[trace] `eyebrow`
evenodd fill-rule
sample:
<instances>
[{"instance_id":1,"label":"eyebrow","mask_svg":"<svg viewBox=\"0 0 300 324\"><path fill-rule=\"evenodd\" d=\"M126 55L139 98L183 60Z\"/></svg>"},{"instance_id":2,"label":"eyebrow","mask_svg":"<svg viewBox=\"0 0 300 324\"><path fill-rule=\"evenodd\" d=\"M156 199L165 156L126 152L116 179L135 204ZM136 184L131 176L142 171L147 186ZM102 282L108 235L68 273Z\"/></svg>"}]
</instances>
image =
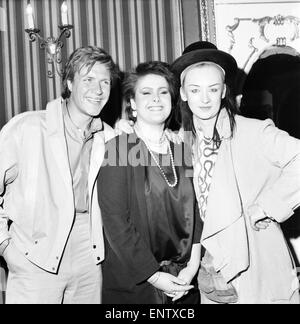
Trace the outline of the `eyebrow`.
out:
<instances>
[{"instance_id":1,"label":"eyebrow","mask_svg":"<svg viewBox=\"0 0 300 324\"><path fill-rule=\"evenodd\" d=\"M142 88L141 89L141 90L152 89L152 90L155 88L151 87L144 87ZM160 87L158 88L159 90L164 89L170 89L166 86L162 86L164 87Z\"/></svg>"},{"instance_id":2,"label":"eyebrow","mask_svg":"<svg viewBox=\"0 0 300 324\"><path fill-rule=\"evenodd\" d=\"M83 78L87 78L96 79L96 76L87 74L87 75L81 77ZM111 81L111 79L109 78L105 78L107 77L100 79L100 81Z\"/></svg>"},{"instance_id":3,"label":"eyebrow","mask_svg":"<svg viewBox=\"0 0 300 324\"><path fill-rule=\"evenodd\" d=\"M214 83L216 84L208 85L208 87L218 86L216 85L221 85L221 83ZM192 84L186 85L189 87L193 86L198 87L200 87L200 85Z\"/></svg>"}]
</instances>

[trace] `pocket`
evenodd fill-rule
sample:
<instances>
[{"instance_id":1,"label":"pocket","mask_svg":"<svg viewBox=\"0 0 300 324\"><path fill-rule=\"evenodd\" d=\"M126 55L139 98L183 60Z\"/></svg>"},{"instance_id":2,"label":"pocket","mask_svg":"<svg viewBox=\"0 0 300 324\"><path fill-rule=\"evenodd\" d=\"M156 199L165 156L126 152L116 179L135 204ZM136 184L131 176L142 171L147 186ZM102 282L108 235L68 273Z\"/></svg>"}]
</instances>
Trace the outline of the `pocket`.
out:
<instances>
[{"instance_id":1,"label":"pocket","mask_svg":"<svg viewBox=\"0 0 300 324\"><path fill-rule=\"evenodd\" d=\"M209 299L215 302L220 303L237 303L238 299L237 292L231 283L227 283L223 276L222 276L221 272L216 272L213 266L212 262L212 258L210 254L206 251L201 263L201 265L198 276L198 280L199 290Z\"/></svg>"},{"instance_id":2,"label":"pocket","mask_svg":"<svg viewBox=\"0 0 300 324\"><path fill-rule=\"evenodd\" d=\"M204 293L211 293L213 290L214 292L214 286L211 274L208 272L202 267L201 267L198 274L198 286L200 291Z\"/></svg>"},{"instance_id":3,"label":"pocket","mask_svg":"<svg viewBox=\"0 0 300 324\"><path fill-rule=\"evenodd\" d=\"M3 256L7 264L7 265L9 272L14 273L21 273L32 272L32 270L34 266L19 250L15 245L11 239L10 242L8 246L5 250L3 254Z\"/></svg>"}]
</instances>

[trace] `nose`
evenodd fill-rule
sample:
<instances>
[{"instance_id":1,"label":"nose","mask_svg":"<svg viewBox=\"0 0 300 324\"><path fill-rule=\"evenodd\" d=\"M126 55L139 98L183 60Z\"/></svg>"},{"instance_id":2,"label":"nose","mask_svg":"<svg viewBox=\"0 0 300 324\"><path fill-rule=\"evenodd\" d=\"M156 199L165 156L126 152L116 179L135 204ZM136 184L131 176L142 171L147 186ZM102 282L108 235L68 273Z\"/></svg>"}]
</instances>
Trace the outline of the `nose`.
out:
<instances>
[{"instance_id":1,"label":"nose","mask_svg":"<svg viewBox=\"0 0 300 324\"><path fill-rule=\"evenodd\" d=\"M158 95L156 95L153 100L155 102L153 103L157 103L161 100L160 99Z\"/></svg>"},{"instance_id":2,"label":"nose","mask_svg":"<svg viewBox=\"0 0 300 324\"><path fill-rule=\"evenodd\" d=\"M101 83L99 82L96 90L97 94L101 95L103 93Z\"/></svg>"},{"instance_id":3,"label":"nose","mask_svg":"<svg viewBox=\"0 0 300 324\"><path fill-rule=\"evenodd\" d=\"M201 101L204 103L208 103L210 101L208 93L209 92L205 90L205 91L202 92Z\"/></svg>"}]
</instances>

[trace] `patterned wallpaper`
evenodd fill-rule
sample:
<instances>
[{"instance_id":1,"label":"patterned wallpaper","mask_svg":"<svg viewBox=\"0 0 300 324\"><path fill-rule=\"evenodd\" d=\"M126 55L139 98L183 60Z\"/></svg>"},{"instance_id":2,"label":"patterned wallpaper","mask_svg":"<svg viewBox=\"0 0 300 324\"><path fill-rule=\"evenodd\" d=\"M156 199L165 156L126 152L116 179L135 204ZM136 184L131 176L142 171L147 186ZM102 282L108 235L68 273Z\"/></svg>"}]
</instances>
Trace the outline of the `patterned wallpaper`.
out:
<instances>
[{"instance_id":1,"label":"patterned wallpaper","mask_svg":"<svg viewBox=\"0 0 300 324\"><path fill-rule=\"evenodd\" d=\"M152 59L156 59L171 62L182 53L184 42L184 29L182 25L182 7L198 6L198 0L67 0L69 15L69 20L74 26L71 37L65 41L62 58L64 62L67 57L75 48L85 45L94 45L102 47L110 53L123 71L130 69L140 62ZM57 75L54 79L47 78L47 71L53 68L48 64L44 50L40 50L38 42L29 42L28 36L24 31L27 26L27 17L25 11L28 0L0 0L0 128L13 116L24 111L44 109L46 102L60 95L61 90L60 79ZM57 37L60 20L60 8L63 0L29 0L34 11L36 24L41 30L41 34L46 37L52 36Z\"/></svg>"}]
</instances>

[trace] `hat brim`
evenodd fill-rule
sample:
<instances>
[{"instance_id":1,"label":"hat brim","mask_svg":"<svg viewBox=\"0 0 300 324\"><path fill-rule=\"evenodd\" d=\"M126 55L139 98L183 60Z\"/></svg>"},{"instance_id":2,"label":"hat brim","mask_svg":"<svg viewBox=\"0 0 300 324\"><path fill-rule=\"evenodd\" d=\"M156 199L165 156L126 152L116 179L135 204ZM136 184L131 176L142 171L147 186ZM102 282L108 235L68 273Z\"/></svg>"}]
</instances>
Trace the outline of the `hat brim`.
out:
<instances>
[{"instance_id":1,"label":"hat brim","mask_svg":"<svg viewBox=\"0 0 300 324\"><path fill-rule=\"evenodd\" d=\"M221 66L225 71L226 75L225 77L227 81L233 81L234 78L237 72L237 64L235 59L229 54L225 52L219 50L213 49L198 49L200 50L195 50L187 53L175 60L171 66L173 72L180 76L183 71L189 66L198 63L206 61L213 62Z\"/></svg>"}]
</instances>

